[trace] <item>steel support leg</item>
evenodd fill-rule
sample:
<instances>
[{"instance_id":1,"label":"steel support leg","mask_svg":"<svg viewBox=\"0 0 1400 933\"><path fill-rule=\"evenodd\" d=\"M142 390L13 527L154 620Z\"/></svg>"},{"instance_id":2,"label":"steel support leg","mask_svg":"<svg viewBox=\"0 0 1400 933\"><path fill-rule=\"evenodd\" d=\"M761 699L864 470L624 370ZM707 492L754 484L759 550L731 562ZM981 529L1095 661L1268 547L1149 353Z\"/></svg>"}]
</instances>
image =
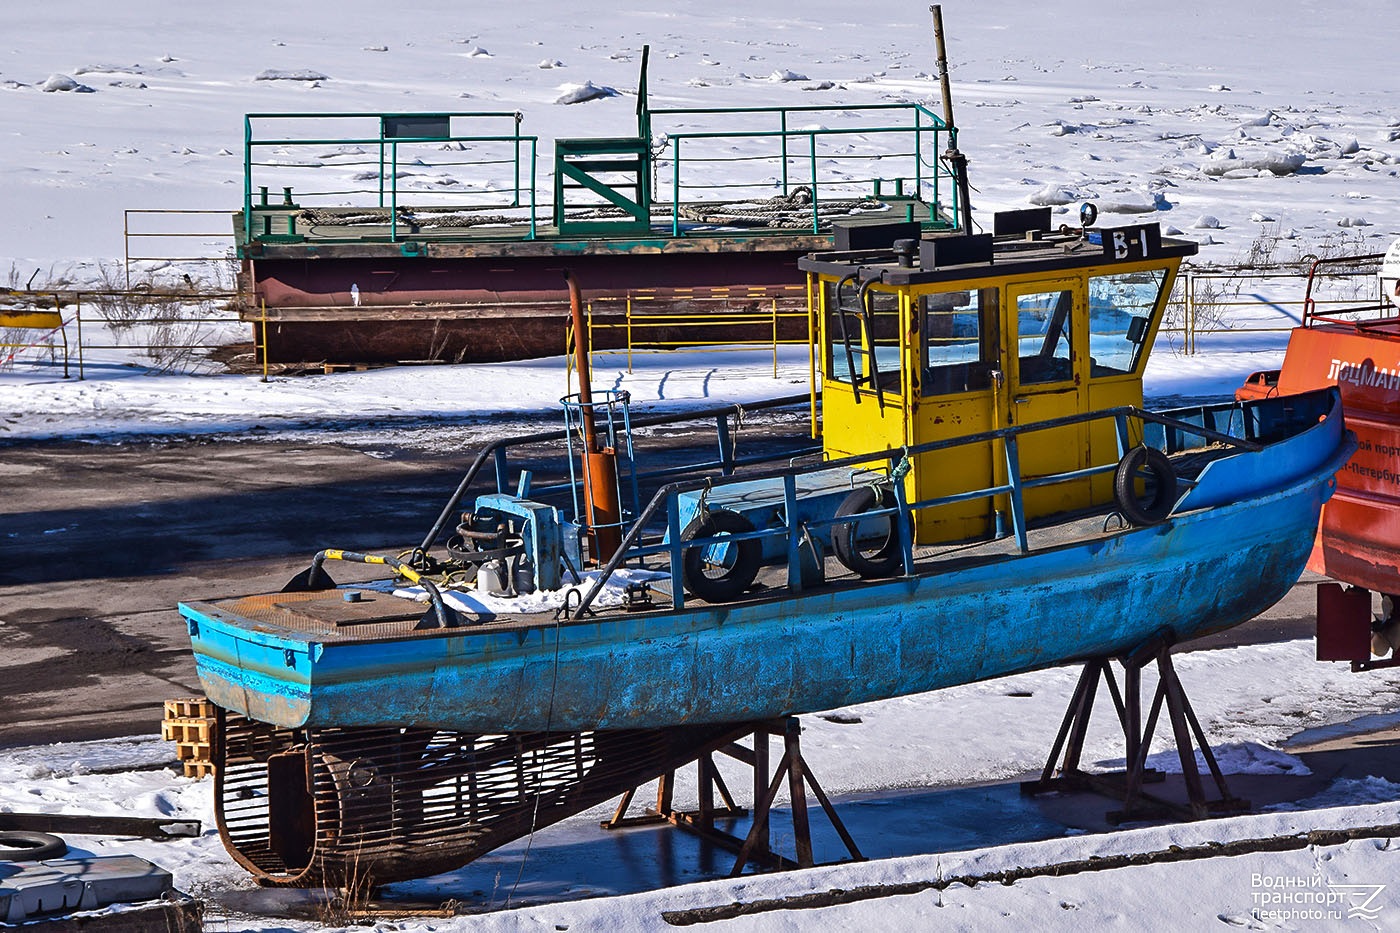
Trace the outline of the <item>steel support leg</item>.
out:
<instances>
[{"instance_id":1,"label":"steel support leg","mask_svg":"<svg viewBox=\"0 0 1400 933\"><path fill-rule=\"evenodd\" d=\"M805 789L810 788L853 860L863 861L863 856L801 754L800 741L801 725L795 717L788 717L781 721L785 752L762 794L755 804L753 825L739 850L737 860L730 873L731 877L740 875L747 864L762 854L779 867L811 867L815 866ZM785 777L789 786L797 861L795 865L767 848L772 803ZM761 772L755 770L756 783ZM760 839L764 840L762 848L758 846Z\"/></svg>"},{"instance_id":2,"label":"steel support leg","mask_svg":"<svg viewBox=\"0 0 1400 933\"><path fill-rule=\"evenodd\" d=\"M1134 654L1120 660L1124 669L1124 688L1121 694L1106 657L1086 662L1040 778L1022 784L1022 793L1033 794L1051 790L1089 790L1122 800L1122 809L1106 814L1111 822L1167 817L1190 819L1248 811L1249 802L1233 797L1172 663L1169 638L1160 636ZM1125 768L1120 772L1090 773L1080 769L1080 759L1098 684L1102 677L1110 693L1125 737ZM1147 766L1152 738L1164 708L1170 723L1189 802L1184 806L1144 792L1144 784L1163 781L1165 775ZM1142 669L1155 661L1159 680L1144 724L1142 717ZM1195 756L1198 747L1209 770L1219 797L1209 800Z\"/></svg>"},{"instance_id":3,"label":"steel support leg","mask_svg":"<svg viewBox=\"0 0 1400 933\"><path fill-rule=\"evenodd\" d=\"M674 771L659 778L656 806L637 816L626 815L635 798L636 788L625 793L612 817L599 825L606 829L668 823L738 853L731 875L736 877L752 862L773 870L815 866L807 794L810 789L853 860L864 860L862 854L802 755L800 744L801 723L793 716L780 720L755 724L751 749L733 742L717 751L752 767L754 792L753 819L748 832L742 840L715 827L716 819L745 817L749 812L737 806L713 758L713 752L697 758L699 799L697 810L681 811L673 808ZM795 860L776 853L771 848L771 814L774 801L786 782L791 802ZM770 741L774 736L783 738L783 753L776 767L770 771Z\"/></svg>"}]
</instances>

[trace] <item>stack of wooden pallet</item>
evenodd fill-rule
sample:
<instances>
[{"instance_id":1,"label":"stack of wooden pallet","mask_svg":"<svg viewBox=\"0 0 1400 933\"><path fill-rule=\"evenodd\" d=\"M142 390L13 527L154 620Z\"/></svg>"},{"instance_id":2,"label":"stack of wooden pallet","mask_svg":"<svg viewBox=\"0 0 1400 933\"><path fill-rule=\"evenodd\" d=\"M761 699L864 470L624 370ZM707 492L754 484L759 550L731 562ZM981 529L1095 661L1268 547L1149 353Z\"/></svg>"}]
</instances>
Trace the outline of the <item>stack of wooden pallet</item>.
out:
<instances>
[{"instance_id":1,"label":"stack of wooden pallet","mask_svg":"<svg viewBox=\"0 0 1400 933\"><path fill-rule=\"evenodd\" d=\"M185 776L199 778L213 773L210 749L210 741L214 720L213 704L206 698L168 699L164 705L165 713L162 725L162 739L176 743L177 757L183 765Z\"/></svg>"}]
</instances>

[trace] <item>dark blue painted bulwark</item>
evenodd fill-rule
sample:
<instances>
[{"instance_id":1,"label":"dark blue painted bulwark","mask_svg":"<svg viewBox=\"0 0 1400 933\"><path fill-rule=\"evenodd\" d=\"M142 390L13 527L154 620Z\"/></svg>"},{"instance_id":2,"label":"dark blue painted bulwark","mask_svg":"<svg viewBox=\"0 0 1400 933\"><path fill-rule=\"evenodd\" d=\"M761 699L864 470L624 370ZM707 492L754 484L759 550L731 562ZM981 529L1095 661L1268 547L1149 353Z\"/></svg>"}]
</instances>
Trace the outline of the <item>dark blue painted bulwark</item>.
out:
<instances>
[{"instance_id":1,"label":"dark blue painted bulwark","mask_svg":"<svg viewBox=\"0 0 1400 933\"><path fill-rule=\"evenodd\" d=\"M1351 454L1353 442L1337 412L1290 439L1213 462L1165 523L968 568L846 589L819 588L757 602L598 618L526 628L474 627L410 639L319 644L183 604L180 611L198 626L192 638L200 679L214 703L279 726L429 725L468 732L615 729L751 720L807 712L919 692L1130 650L1164 628L1181 640L1242 623L1280 599L1301 575L1336 471Z\"/></svg>"}]
</instances>

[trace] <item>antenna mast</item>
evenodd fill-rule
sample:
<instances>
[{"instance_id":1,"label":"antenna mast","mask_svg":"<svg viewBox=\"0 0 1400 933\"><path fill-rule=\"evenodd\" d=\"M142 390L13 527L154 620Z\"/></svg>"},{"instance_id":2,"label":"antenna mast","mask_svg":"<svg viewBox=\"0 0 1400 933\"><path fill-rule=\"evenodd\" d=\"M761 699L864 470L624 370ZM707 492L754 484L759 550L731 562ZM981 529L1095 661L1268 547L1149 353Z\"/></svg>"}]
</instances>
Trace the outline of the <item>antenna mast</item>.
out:
<instances>
[{"instance_id":1,"label":"antenna mast","mask_svg":"<svg viewBox=\"0 0 1400 933\"><path fill-rule=\"evenodd\" d=\"M957 147L957 131L953 119L952 100L941 11L941 5L935 4L930 7L933 19L937 58L937 64L942 100L944 118L948 132L949 145L943 157L950 165L958 191L959 225L964 233L970 233L972 217L966 158Z\"/></svg>"}]
</instances>

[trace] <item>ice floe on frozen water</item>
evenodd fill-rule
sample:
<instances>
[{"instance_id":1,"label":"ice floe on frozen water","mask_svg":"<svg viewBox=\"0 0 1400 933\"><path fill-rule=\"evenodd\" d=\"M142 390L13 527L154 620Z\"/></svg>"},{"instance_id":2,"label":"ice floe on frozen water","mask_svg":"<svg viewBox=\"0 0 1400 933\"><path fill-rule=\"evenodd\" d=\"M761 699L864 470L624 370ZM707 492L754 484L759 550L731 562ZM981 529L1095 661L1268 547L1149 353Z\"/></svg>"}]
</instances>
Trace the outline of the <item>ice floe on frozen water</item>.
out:
<instances>
[{"instance_id":1,"label":"ice floe on frozen water","mask_svg":"<svg viewBox=\"0 0 1400 933\"><path fill-rule=\"evenodd\" d=\"M1121 214L1141 214L1172 209L1171 205L1162 194L1150 192L1123 192L1105 195L1092 199L1100 213Z\"/></svg>"},{"instance_id":2,"label":"ice floe on frozen water","mask_svg":"<svg viewBox=\"0 0 1400 933\"><path fill-rule=\"evenodd\" d=\"M1076 191L1066 187L1051 184L1041 188L1029 197L1027 201L1036 206L1060 206L1084 200L1083 196Z\"/></svg>"},{"instance_id":3,"label":"ice floe on frozen water","mask_svg":"<svg viewBox=\"0 0 1400 933\"><path fill-rule=\"evenodd\" d=\"M575 84L561 85L563 92L553 103L558 104L573 104L585 102L597 99L620 96L616 89L608 86L595 85L590 79L581 85Z\"/></svg>"},{"instance_id":4,"label":"ice floe on frozen water","mask_svg":"<svg viewBox=\"0 0 1400 933\"><path fill-rule=\"evenodd\" d=\"M1313 773L1300 758L1266 745L1253 742L1240 742L1213 746L1212 751L1223 774L1285 774L1297 776L1305 776ZM1182 769L1180 756L1175 749L1157 752L1148 757L1150 766L1165 773L1180 774ZM1195 754L1198 772L1203 774L1207 772L1207 764L1200 752L1196 749Z\"/></svg>"},{"instance_id":5,"label":"ice floe on frozen water","mask_svg":"<svg viewBox=\"0 0 1400 933\"><path fill-rule=\"evenodd\" d=\"M1316 809L1374 803L1391 803L1400 798L1400 785L1377 776L1368 776L1360 779L1342 778L1334 781L1328 788L1309 798L1298 801L1293 806L1300 809Z\"/></svg>"},{"instance_id":6,"label":"ice floe on frozen water","mask_svg":"<svg viewBox=\"0 0 1400 933\"><path fill-rule=\"evenodd\" d=\"M122 74L149 77L155 76L176 77L185 77L184 73L178 69L165 66L148 66L137 63L129 64L95 63L75 68L72 73L76 76L91 74Z\"/></svg>"},{"instance_id":7,"label":"ice floe on frozen water","mask_svg":"<svg viewBox=\"0 0 1400 933\"><path fill-rule=\"evenodd\" d=\"M1307 161L1307 156L1301 152L1266 151L1240 156L1232 148L1218 155L1214 154L1202 167L1202 171L1209 176L1229 176L1244 173L1257 174L1267 172L1277 176L1294 175Z\"/></svg>"},{"instance_id":8,"label":"ice floe on frozen water","mask_svg":"<svg viewBox=\"0 0 1400 933\"><path fill-rule=\"evenodd\" d=\"M41 90L47 92L63 92L92 93L94 89L79 82L71 76L59 73L50 75L40 86Z\"/></svg>"},{"instance_id":9,"label":"ice floe on frozen water","mask_svg":"<svg viewBox=\"0 0 1400 933\"><path fill-rule=\"evenodd\" d=\"M266 69L255 76L254 81L282 81L315 82L328 80L328 75L311 69Z\"/></svg>"}]
</instances>

